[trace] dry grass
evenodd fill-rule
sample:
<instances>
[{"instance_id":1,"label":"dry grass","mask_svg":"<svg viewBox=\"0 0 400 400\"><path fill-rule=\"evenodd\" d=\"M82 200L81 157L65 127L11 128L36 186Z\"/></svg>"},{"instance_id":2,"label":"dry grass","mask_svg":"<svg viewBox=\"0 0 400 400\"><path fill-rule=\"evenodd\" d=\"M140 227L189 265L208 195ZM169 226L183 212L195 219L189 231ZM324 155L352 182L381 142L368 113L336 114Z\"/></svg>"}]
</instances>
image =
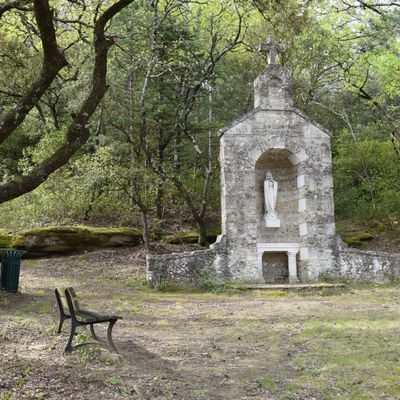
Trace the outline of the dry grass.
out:
<instances>
[{"instance_id":1,"label":"dry grass","mask_svg":"<svg viewBox=\"0 0 400 400\"><path fill-rule=\"evenodd\" d=\"M381 286L367 285L331 295L270 293L244 293L228 292L218 293L156 292L143 285L144 260L126 251L107 251L65 258L23 261L20 294L10 296L0 291L0 399L189 399L296 399L400 399L400 346L399 337L400 319L398 302L400 291L399 285ZM68 356L62 353L67 339L68 324L61 336L55 334L57 319L53 293L54 287L72 285L92 308L107 309L123 315L124 319L116 324L114 339L123 356L117 357L95 346L88 346ZM75 340L86 341L87 335L83 334Z\"/></svg>"}]
</instances>

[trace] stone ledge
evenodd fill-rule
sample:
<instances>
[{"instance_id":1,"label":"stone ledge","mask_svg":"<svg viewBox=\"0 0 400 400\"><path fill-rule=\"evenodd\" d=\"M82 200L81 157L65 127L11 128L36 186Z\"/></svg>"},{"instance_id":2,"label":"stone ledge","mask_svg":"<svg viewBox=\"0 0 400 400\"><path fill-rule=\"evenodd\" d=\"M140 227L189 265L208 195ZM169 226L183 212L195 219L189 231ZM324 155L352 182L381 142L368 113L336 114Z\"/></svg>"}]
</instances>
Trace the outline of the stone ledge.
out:
<instances>
[{"instance_id":1,"label":"stone ledge","mask_svg":"<svg viewBox=\"0 0 400 400\"><path fill-rule=\"evenodd\" d=\"M366 250L358 249L349 247L347 248L338 250L338 253L352 253L360 255L370 256L385 257L400 259L400 253L391 253L382 251Z\"/></svg>"},{"instance_id":2,"label":"stone ledge","mask_svg":"<svg viewBox=\"0 0 400 400\"><path fill-rule=\"evenodd\" d=\"M162 259L165 260L172 260L188 258L195 256L205 256L203 255L214 253L214 249L206 249L202 250L196 250L188 252L189 251L178 253L156 254L151 254L147 255L146 259L149 261L158 260Z\"/></svg>"},{"instance_id":3,"label":"stone ledge","mask_svg":"<svg viewBox=\"0 0 400 400\"><path fill-rule=\"evenodd\" d=\"M234 285L234 288L240 290L250 290L273 291L277 290L282 291L294 291L313 290L336 289L342 289L346 287L346 285L342 283L298 283L296 284L252 284Z\"/></svg>"}]
</instances>

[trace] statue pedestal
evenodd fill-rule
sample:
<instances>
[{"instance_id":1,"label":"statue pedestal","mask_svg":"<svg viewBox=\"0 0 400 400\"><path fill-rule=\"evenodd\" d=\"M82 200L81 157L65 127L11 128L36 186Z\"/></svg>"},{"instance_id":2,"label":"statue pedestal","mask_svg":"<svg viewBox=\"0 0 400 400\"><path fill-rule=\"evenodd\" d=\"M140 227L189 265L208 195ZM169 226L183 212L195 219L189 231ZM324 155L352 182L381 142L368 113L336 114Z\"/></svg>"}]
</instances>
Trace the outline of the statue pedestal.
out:
<instances>
[{"instance_id":1,"label":"statue pedestal","mask_svg":"<svg viewBox=\"0 0 400 400\"><path fill-rule=\"evenodd\" d=\"M276 228L280 227L280 222L279 218L275 215L267 214L264 215L265 226L268 228Z\"/></svg>"}]
</instances>

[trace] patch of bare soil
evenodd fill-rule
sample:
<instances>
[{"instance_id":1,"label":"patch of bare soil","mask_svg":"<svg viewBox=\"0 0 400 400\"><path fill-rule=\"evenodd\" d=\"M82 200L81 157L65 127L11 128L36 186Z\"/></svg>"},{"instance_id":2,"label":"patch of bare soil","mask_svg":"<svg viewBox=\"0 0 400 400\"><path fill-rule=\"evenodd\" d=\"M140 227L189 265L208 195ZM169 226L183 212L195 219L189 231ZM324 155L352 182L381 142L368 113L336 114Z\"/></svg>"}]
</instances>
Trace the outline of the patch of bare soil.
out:
<instances>
[{"instance_id":1,"label":"patch of bare soil","mask_svg":"<svg viewBox=\"0 0 400 400\"><path fill-rule=\"evenodd\" d=\"M367 319L378 320L388 347L398 326L396 297L400 292L397 288L367 288L355 293L347 292L330 295L269 293L201 293L185 292L163 293L144 286L145 249L139 248L134 251L130 249L103 251L68 257L42 260L24 260L22 264L20 293L13 295L0 292L0 400L53 399L158 399L260 399L332 399L331 394L349 399L354 387L342 384L335 378L342 373L334 370L324 352L332 345L338 346L333 352L346 349L351 352L357 346L370 349L369 363L376 358L382 368L390 367L384 363L397 362L383 353L381 342L374 335L371 344L359 343L366 331L375 325ZM67 321L61 335L56 334L58 319L53 289L72 285L88 308L111 311L124 317L114 327L114 341L120 352L120 356L110 353L106 348L95 345L85 346L69 355L63 353L70 327ZM355 380L359 380L357 368L366 368L362 357L350 366ZM343 336L340 323L357 318L363 323L358 327L343 325ZM99 335L105 337L106 326L95 325ZM370 399L383 388L377 383L372 390ZM89 340L86 333L74 339L75 343ZM390 397L394 389L386 387L386 400L399 397ZM346 372L345 361L335 361ZM396 348L387 348L391 353Z\"/></svg>"}]
</instances>

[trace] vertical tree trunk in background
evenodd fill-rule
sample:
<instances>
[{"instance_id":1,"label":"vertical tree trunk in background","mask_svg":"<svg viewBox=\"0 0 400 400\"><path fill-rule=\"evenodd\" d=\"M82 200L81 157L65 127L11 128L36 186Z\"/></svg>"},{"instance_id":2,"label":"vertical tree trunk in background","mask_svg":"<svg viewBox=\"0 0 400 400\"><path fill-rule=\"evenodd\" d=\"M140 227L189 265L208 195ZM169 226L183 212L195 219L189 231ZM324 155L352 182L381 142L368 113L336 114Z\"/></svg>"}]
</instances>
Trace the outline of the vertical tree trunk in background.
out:
<instances>
[{"instance_id":1,"label":"vertical tree trunk in background","mask_svg":"<svg viewBox=\"0 0 400 400\"><path fill-rule=\"evenodd\" d=\"M207 232L206 225L204 219L202 219L197 223L199 236L198 243L199 245L204 247L205 246L207 245Z\"/></svg>"},{"instance_id":2,"label":"vertical tree trunk in background","mask_svg":"<svg viewBox=\"0 0 400 400\"><path fill-rule=\"evenodd\" d=\"M155 202L157 218L161 220L164 216L164 194L163 183L158 181L156 190L157 190Z\"/></svg>"},{"instance_id":3,"label":"vertical tree trunk in background","mask_svg":"<svg viewBox=\"0 0 400 400\"><path fill-rule=\"evenodd\" d=\"M150 244L149 235L148 216L146 210L142 210L142 214L143 232L143 240L148 251L149 249Z\"/></svg>"}]
</instances>

